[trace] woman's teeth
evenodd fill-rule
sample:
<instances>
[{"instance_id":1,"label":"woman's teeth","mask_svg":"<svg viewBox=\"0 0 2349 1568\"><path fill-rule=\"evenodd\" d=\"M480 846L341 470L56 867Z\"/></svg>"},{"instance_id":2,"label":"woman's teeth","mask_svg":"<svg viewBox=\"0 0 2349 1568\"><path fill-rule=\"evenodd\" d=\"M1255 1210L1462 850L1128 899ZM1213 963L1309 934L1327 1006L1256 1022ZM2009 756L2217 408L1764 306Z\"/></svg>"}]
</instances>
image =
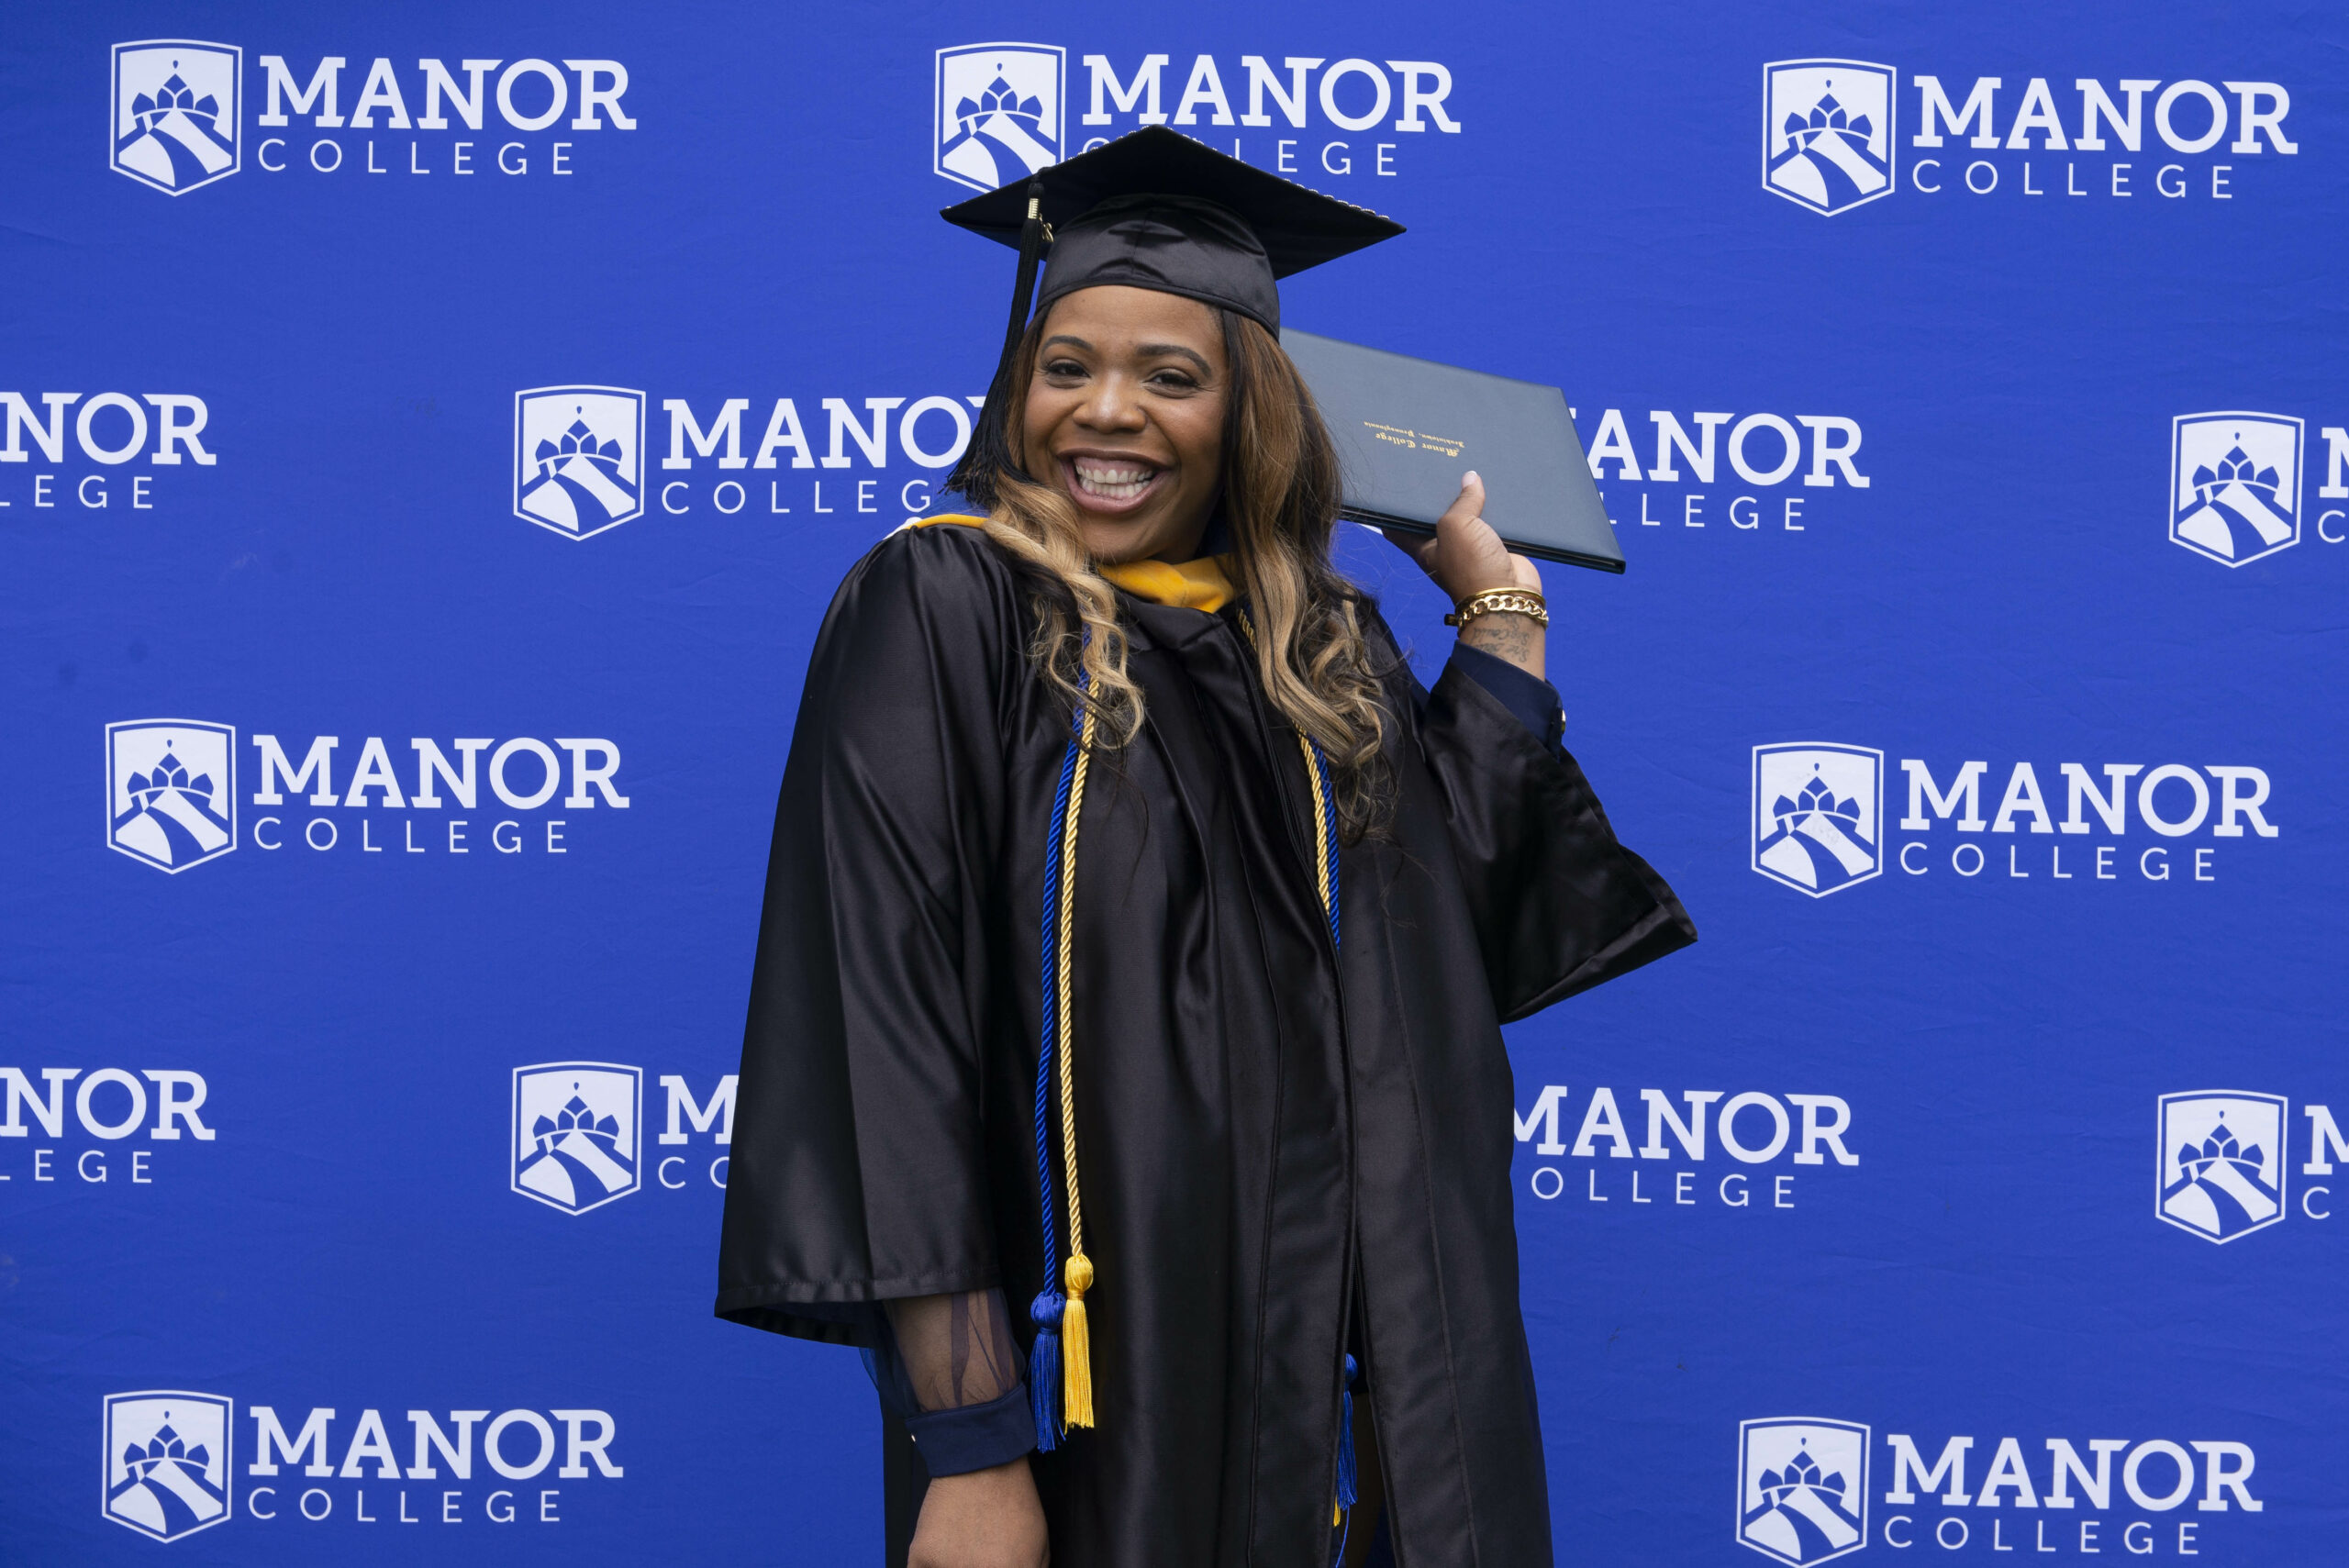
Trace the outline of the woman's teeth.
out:
<instances>
[{"instance_id":1,"label":"woman's teeth","mask_svg":"<svg viewBox=\"0 0 2349 1568\"><path fill-rule=\"evenodd\" d=\"M1159 472L1152 467L1132 464L1119 464L1079 459L1072 462L1078 486L1087 494L1106 499L1122 501L1139 496Z\"/></svg>"}]
</instances>

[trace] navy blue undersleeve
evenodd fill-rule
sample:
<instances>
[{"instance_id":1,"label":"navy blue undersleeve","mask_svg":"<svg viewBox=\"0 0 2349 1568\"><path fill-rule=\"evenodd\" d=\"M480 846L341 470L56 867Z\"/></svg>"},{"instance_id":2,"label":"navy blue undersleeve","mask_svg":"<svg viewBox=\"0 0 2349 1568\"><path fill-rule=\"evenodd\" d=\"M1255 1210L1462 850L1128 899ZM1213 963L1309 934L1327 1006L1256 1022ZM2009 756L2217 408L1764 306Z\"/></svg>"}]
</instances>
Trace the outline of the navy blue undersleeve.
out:
<instances>
[{"instance_id":1,"label":"navy blue undersleeve","mask_svg":"<svg viewBox=\"0 0 2349 1568\"><path fill-rule=\"evenodd\" d=\"M916 1414L901 1418L932 1478L969 1473L1008 1462L1033 1450L1038 1438L1024 1379L995 1401L954 1409Z\"/></svg>"}]
</instances>

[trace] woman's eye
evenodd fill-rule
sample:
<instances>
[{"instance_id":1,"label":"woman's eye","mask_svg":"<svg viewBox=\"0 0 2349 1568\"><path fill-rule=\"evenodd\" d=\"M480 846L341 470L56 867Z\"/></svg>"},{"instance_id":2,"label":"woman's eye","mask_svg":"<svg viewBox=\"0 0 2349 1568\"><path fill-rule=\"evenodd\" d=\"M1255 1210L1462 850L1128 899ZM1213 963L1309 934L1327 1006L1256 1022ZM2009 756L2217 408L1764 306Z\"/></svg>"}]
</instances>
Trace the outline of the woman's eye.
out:
<instances>
[{"instance_id":1,"label":"woman's eye","mask_svg":"<svg viewBox=\"0 0 2349 1568\"><path fill-rule=\"evenodd\" d=\"M1164 389L1186 391L1194 389L1197 383L1187 373L1177 371L1160 371L1152 377L1152 384Z\"/></svg>"},{"instance_id":2,"label":"woman's eye","mask_svg":"<svg viewBox=\"0 0 2349 1568\"><path fill-rule=\"evenodd\" d=\"M1060 360L1048 362L1044 369L1044 373L1049 376L1061 377L1081 376L1084 373L1083 367L1073 361Z\"/></svg>"}]
</instances>

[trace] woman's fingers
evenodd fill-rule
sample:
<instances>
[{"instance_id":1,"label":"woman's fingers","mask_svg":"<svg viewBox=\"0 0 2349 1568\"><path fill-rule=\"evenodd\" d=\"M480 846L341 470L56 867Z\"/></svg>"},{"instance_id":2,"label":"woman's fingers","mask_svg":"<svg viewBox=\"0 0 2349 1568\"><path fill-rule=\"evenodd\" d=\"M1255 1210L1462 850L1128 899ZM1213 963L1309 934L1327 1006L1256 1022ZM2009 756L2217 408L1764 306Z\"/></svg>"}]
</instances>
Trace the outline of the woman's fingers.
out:
<instances>
[{"instance_id":1,"label":"woman's fingers","mask_svg":"<svg viewBox=\"0 0 2349 1568\"><path fill-rule=\"evenodd\" d=\"M1459 494L1440 517L1432 537L1382 531L1388 541L1408 555L1456 602L1484 588L1512 586L1540 591L1539 570L1525 557L1512 553L1482 516L1486 493L1480 475L1473 470L1464 475Z\"/></svg>"},{"instance_id":2,"label":"woman's fingers","mask_svg":"<svg viewBox=\"0 0 2349 1568\"><path fill-rule=\"evenodd\" d=\"M1456 602L1484 588L1516 585L1520 581L1516 565L1496 531L1480 516L1486 497L1483 482L1475 471L1464 473L1459 495L1439 521L1437 533L1438 551L1427 566L1431 574Z\"/></svg>"},{"instance_id":3,"label":"woman's fingers","mask_svg":"<svg viewBox=\"0 0 2349 1568\"><path fill-rule=\"evenodd\" d=\"M1473 470L1464 473L1459 495L1439 519L1438 537L1442 538L1447 527L1456 529L1470 521L1480 518L1486 497L1484 485L1479 474Z\"/></svg>"}]
</instances>

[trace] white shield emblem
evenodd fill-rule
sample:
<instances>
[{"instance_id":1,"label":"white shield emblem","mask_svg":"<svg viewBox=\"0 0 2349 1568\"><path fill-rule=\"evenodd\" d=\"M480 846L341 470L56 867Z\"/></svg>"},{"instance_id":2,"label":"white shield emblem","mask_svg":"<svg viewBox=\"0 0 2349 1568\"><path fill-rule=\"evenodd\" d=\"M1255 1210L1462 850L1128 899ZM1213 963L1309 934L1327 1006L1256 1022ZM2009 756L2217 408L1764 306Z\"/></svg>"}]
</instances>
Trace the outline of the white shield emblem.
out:
<instances>
[{"instance_id":1,"label":"white shield emblem","mask_svg":"<svg viewBox=\"0 0 2349 1568\"><path fill-rule=\"evenodd\" d=\"M1867 1528L1867 1470L1871 1429L1867 1426L1816 1418L1771 1418L1741 1422L1736 1540L1794 1568L1807 1568L1865 1546Z\"/></svg>"},{"instance_id":2,"label":"white shield emblem","mask_svg":"<svg viewBox=\"0 0 2349 1568\"><path fill-rule=\"evenodd\" d=\"M2279 1222L2285 1216L2288 1173L2285 1147L2289 1108L2284 1097L2232 1090L2165 1095L2158 1100L2157 1217L2165 1222L2214 1243L2223 1243Z\"/></svg>"},{"instance_id":3,"label":"white shield emblem","mask_svg":"<svg viewBox=\"0 0 2349 1568\"><path fill-rule=\"evenodd\" d=\"M175 1540L228 1518L233 1505L232 1443L234 1402L223 1396L180 1391L145 1391L107 1396L103 1401L102 1511L107 1518L162 1541Z\"/></svg>"},{"instance_id":4,"label":"white shield emblem","mask_svg":"<svg viewBox=\"0 0 2349 1568\"><path fill-rule=\"evenodd\" d=\"M584 539L641 516L646 398L639 390L578 384L531 389L516 394L515 515L568 538Z\"/></svg>"},{"instance_id":5,"label":"white shield emblem","mask_svg":"<svg viewBox=\"0 0 2349 1568\"><path fill-rule=\"evenodd\" d=\"M2260 559L2298 543L2304 423L2298 417L2239 411L2179 416L2174 419L2169 531L2172 541L2232 567Z\"/></svg>"},{"instance_id":6,"label":"white shield emblem","mask_svg":"<svg viewBox=\"0 0 2349 1568\"><path fill-rule=\"evenodd\" d=\"M641 1104L640 1070L629 1065L599 1062L557 1062L514 1069L511 1190L572 1214L583 1213L636 1191L639 1185L639 1139Z\"/></svg>"},{"instance_id":7,"label":"white shield emblem","mask_svg":"<svg viewBox=\"0 0 2349 1568\"><path fill-rule=\"evenodd\" d=\"M979 190L992 190L1060 161L1063 156L1063 118L1065 54L1061 48L1026 43L992 43L938 50L935 74L934 172Z\"/></svg>"},{"instance_id":8,"label":"white shield emblem","mask_svg":"<svg viewBox=\"0 0 2349 1568\"><path fill-rule=\"evenodd\" d=\"M1883 753L1874 749L1822 742L1799 742L1753 747L1751 835L1753 870L1815 898L1880 875Z\"/></svg>"},{"instance_id":9,"label":"white shield emblem","mask_svg":"<svg viewBox=\"0 0 2349 1568\"><path fill-rule=\"evenodd\" d=\"M1896 68L1866 61L1813 59L1765 64L1764 188L1820 214L1835 215L1891 193L1896 174L1895 127L1897 76Z\"/></svg>"},{"instance_id":10,"label":"white shield emblem","mask_svg":"<svg viewBox=\"0 0 2349 1568\"><path fill-rule=\"evenodd\" d=\"M118 851L173 873L234 851L237 840L234 765L235 732L232 727L185 719L148 719L106 725L107 844Z\"/></svg>"},{"instance_id":11,"label":"white shield emblem","mask_svg":"<svg viewBox=\"0 0 2349 1568\"><path fill-rule=\"evenodd\" d=\"M239 166L241 52L239 47L201 41L156 39L114 45L110 115L110 164L116 171L173 195L180 195L235 173Z\"/></svg>"}]
</instances>

